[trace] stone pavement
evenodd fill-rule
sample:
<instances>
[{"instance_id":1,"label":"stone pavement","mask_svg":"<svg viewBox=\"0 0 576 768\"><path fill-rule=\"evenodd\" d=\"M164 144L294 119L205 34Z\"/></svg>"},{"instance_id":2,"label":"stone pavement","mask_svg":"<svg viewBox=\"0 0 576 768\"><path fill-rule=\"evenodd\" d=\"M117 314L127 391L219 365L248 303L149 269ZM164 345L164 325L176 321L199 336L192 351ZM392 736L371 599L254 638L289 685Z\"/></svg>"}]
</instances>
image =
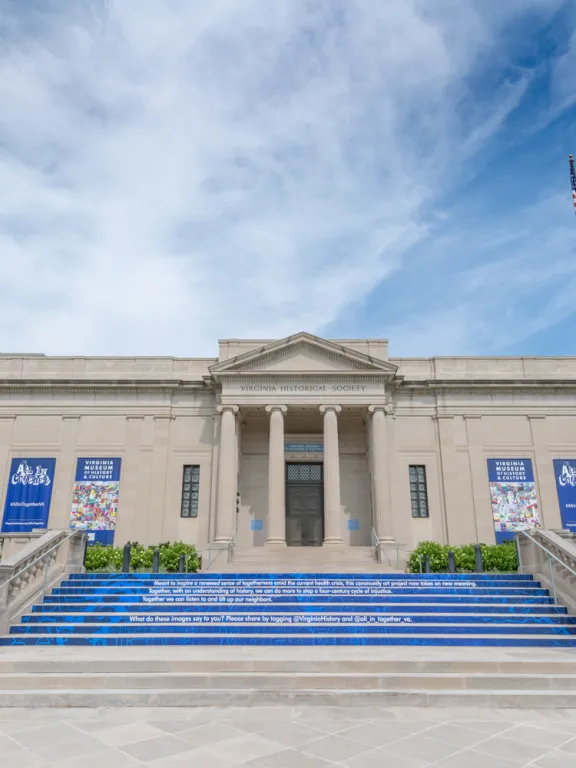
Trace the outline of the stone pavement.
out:
<instances>
[{"instance_id":1,"label":"stone pavement","mask_svg":"<svg viewBox=\"0 0 576 768\"><path fill-rule=\"evenodd\" d=\"M202 708L0 709L0 765L9 768L192 768L331 768L427 768L574 768L576 764L576 709L543 710L415 708L381 708L281 707L257 708Z\"/></svg>"}]
</instances>

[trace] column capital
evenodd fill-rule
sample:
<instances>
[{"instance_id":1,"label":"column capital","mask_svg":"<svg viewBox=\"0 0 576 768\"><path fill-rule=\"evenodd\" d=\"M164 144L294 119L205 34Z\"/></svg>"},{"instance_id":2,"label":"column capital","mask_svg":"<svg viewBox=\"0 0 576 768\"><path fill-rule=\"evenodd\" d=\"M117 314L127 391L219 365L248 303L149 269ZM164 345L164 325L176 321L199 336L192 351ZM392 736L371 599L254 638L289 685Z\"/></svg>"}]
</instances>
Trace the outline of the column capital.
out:
<instances>
[{"instance_id":1,"label":"column capital","mask_svg":"<svg viewBox=\"0 0 576 768\"><path fill-rule=\"evenodd\" d=\"M341 412L342 408L340 405L321 405L320 404L319 409L322 414L324 414L330 411L334 411L337 414Z\"/></svg>"},{"instance_id":2,"label":"column capital","mask_svg":"<svg viewBox=\"0 0 576 768\"><path fill-rule=\"evenodd\" d=\"M231 410L233 414L234 414L238 413L239 409L238 405L221 404L216 407L216 409L218 413L222 413L226 410Z\"/></svg>"},{"instance_id":3,"label":"column capital","mask_svg":"<svg viewBox=\"0 0 576 768\"><path fill-rule=\"evenodd\" d=\"M267 405L264 410L268 413L272 413L273 411L277 410L285 414L288 410L287 406L283 405L279 405L273 404L275 405Z\"/></svg>"},{"instance_id":4,"label":"column capital","mask_svg":"<svg viewBox=\"0 0 576 768\"><path fill-rule=\"evenodd\" d=\"M385 415L389 415L393 413L394 409L393 405L388 403L389 404L384 404L368 405L368 412L373 415L378 411L382 411Z\"/></svg>"}]
</instances>

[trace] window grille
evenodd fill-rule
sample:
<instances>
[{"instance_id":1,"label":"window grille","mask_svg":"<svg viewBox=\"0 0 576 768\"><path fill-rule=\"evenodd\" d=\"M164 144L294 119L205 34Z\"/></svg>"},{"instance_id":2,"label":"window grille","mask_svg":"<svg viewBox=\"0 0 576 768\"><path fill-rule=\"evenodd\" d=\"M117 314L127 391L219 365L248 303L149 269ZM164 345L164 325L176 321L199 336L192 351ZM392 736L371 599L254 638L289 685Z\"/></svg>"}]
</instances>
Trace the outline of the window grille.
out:
<instances>
[{"instance_id":1,"label":"window grille","mask_svg":"<svg viewBox=\"0 0 576 768\"><path fill-rule=\"evenodd\" d=\"M293 483L322 482L323 478L323 464L287 463L287 481Z\"/></svg>"},{"instance_id":2,"label":"window grille","mask_svg":"<svg viewBox=\"0 0 576 768\"><path fill-rule=\"evenodd\" d=\"M185 465L183 469L182 498L181 503L181 517L194 518L198 516L199 481L200 477L200 465Z\"/></svg>"},{"instance_id":3,"label":"window grille","mask_svg":"<svg viewBox=\"0 0 576 768\"><path fill-rule=\"evenodd\" d=\"M409 470L410 490L412 517L417 518L429 518L429 513L426 474L426 467L422 465L410 465Z\"/></svg>"}]
</instances>

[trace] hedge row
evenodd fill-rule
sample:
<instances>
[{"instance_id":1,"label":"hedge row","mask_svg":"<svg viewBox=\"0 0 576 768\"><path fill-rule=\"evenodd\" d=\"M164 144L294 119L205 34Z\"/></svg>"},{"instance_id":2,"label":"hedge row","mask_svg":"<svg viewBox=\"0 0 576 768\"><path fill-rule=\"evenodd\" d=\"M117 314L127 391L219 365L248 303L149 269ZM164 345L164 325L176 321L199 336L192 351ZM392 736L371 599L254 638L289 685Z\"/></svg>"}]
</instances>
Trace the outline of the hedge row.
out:
<instances>
[{"instance_id":1,"label":"hedge row","mask_svg":"<svg viewBox=\"0 0 576 768\"><path fill-rule=\"evenodd\" d=\"M411 554L408 561L408 572L416 573L420 572L420 561L418 556L422 556L422 563L426 554L430 560L430 571L436 573L448 573L448 551L454 551L456 570L463 572L476 572L474 544L457 547L444 545L424 540ZM513 572L518 570L518 563L516 547L514 540L498 545L492 545L480 544L483 557L484 570L490 572Z\"/></svg>"},{"instance_id":2,"label":"hedge row","mask_svg":"<svg viewBox=\"0 0 576 768\"><path fill-rule=\"evenodd\" d=\"M187 558L187 572L196 572L200 564L199 558L194 546L179 542L167 542L154 546L146 547L135 542L130 542L131 548L130 571L152 572L154 551L157 547L160 552L160 572L178 573L180 556L184 554ZM123 547L104 546L97 544L86 549L85 571L117 572L121 571L123 559Z\"/></svg>"}]
</instances>

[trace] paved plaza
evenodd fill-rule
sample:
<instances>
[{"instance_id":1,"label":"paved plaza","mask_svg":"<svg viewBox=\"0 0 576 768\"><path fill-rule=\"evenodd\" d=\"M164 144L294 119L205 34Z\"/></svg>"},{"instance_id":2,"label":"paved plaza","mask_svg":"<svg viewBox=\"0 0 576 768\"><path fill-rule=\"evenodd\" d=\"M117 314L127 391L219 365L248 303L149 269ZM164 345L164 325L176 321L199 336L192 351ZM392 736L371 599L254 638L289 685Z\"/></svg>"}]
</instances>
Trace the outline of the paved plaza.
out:
<instances>
[{"instance_id":1,"label":"paved plaza","mask_svg":"<svg viewBox=\"0 0 576 768\"><path fill-rule=\"evenodd\" d=\"M387 768L529 768L573 768L576 764L576 710L524 710L413 708L361 708L301 707L231 708L200 708L0 709L0 765L10 768L104 768L230 768L235 765L250 768Z\"/></svg>"}]
</instances>

